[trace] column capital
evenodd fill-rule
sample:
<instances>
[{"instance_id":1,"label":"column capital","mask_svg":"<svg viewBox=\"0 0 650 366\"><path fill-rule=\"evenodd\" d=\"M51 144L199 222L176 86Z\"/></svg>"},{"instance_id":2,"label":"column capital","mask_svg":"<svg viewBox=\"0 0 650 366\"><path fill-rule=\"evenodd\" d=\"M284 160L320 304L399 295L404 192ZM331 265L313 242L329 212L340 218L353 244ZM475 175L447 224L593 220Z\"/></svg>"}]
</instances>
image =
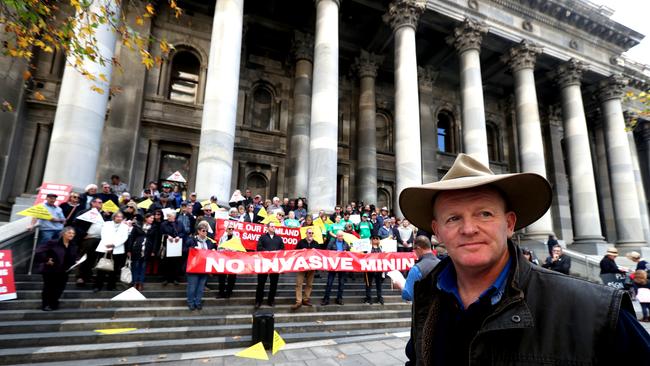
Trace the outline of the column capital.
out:
<instances>
[{"instance_id":1,"label":"column capital","mask_svg":"<svg viewBox=\"0 0 650 366\"><path fill-rule=\"evenodd\" d=\"M334 3L340 8L340 4L342 0L314 0L315 5L318 6L318 3L321 1L330 1Z\"/></svg>"},{"instance_id":2,"label":"column capital","mask_svg":"<svg viewBox=\"0 0 650 366\"><path fill-rule=\"evenodd\" d=\"M436 81L439 75L439 71L436 70L430 65L423 67L418 65L418 82L420 87L424 87L431 88Z\"/></svg>"},{"instance_id":3,"label":"column capital","mask_svg":"<svg viewBox=\"0 0 650 366\"><path fill-rule=\"evenodd\" d=\"M291 50L295 60L306 60L313 63L314 37L312 34L305 33L298 31L294 31L294 36Z\"/></svg>"},{"instance_id":4,"label":"column capital","mask_svg":"<svg viewBox=\"0 0 650 366\"><path fill-rule=\"evenodd\" d=\"M355 58L355 62L353 68L357 71L360 78L369 77L375 78L377 75L377 70L383 61L384 60L384 56L374 54L362 49L359 57Z\"/></svg>"},{"instance_id":5,"label":"column capital","mask_svg":"<svg viewBox=\"0 0 650 366\"><path fill-rule=\"evenodd\" d=\"M599 82L598 98L602 102L612 99L621 99L623 95L624 90L628 83L628 79L624 77L620 74L614 74L609 77Z\"/></svg>"},{"instance_id":6,"label":"column capital","mask_svg":"<svg viewBox=\"0 0 650 366\"><path fill-rule=\"evenodd\" d=\"M454 29L453 35L448 36L446 39L447 43L455 47L459 53L472 49L480 51L483 35L487 33L488 29L486 24L475 19L466 18L463 22Z\"/></svg>"},{"instance_id":7,"label":"column capital","mask_svg":"<svg viewBox=\"0 0 650 366\"><path fill-rule=\"evenodd\" d=\"M556 71L555 76L555 80L558 85L563 88L572 85L580 85L583 72L587 69L586 65L580 61L572 58L566 62L560 65Z\"/></svg>"},{"instance_id":8,"label":"column capital","mask_svg":"<svg viewBox=\"0 0 650 366\"><path fill-rule=\"evenodd\" d=\"M390 25L394 32L395 31L404 26L416 29L419 18L424 11L426 2L422 0L394 0L388 7L388 12L383 17L384 22Z\"/></svg>"},{"instance_id":9,"label":"column capital","mask_svg":"<svg viewBox=\"0 0 650 366\"><path fill-rule=\"evenodd\" d=\"M524 39L521 43L509 49L507 54L502 57L502 61L508 64L509 67L513 73L523 69L534 69L537 56L542 53L543 47Z\"/></svg>"}]
</instances>

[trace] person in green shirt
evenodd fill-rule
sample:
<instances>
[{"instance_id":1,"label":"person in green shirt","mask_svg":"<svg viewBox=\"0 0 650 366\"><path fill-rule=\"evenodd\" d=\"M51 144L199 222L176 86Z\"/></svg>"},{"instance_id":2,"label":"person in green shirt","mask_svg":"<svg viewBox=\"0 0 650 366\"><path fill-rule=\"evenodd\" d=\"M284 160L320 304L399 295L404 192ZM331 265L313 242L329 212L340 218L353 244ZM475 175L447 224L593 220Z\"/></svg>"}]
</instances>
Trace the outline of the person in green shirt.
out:
<instances>
[{"instance_id":1,"label":"person in green shirt","mask_svg":"<svg viewBox=\"0 0 650 366\"><path fill-rule=\"evenodd\" d=\"M344 226L349 223L353 225L354 227L354 223L351 221L350 220L350 213L346 212L343 213L343 217L341 221L341 222Z\"/></svg>"},{"instance_id":2,"label":"person in green shirt","mask_svg":"<svg viewBox=\"0 0 650 366\"><path fill-rule=\"evenodd\" d=\"M341 222L341 217L342 216L338 215L335 218L335 222L329 225L327 229L327 230L329 234L332 238L336 238L336 233L340 231L344 231L345 227L345 224Z\"/></svg>"},{"instance_id":3,"label":"person in green shirt","mask_svg":"<svg viewBox=\"0 0 650 366\"><path fill-rule=\"evenodd\" d=\"M294 211L289 211L288 217L284 219L284 226L291 228L296 228L300 227L300 222L295 218L295 214Z\"/></svg>"},{"instance_id":4,"label":"person in green shirt","mask_svg":"<svg viewBox=\"0 0 650 366\"><path fill-rule=\"evenodd\" d=\"M371 222L369 221L368 220L368 214L364 213L361 217L361 221L359 223L356 227L357 228L356 230L359 234L362 240L363 239L370 238L371 236L373 226Z\"/></svg>"}]
</instances>

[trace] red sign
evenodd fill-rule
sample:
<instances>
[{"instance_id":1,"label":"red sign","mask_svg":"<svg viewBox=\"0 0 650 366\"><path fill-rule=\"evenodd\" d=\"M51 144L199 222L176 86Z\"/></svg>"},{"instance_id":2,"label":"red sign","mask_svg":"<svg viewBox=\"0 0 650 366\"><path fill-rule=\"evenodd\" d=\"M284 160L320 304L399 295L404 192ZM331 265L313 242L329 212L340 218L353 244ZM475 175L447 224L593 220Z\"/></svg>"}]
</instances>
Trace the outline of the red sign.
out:
<instances>
[{"instance_id":1,"label":"red sign","mask_svg":"<svg viewBox=\"0 0 650 366\"><path fill-rule=\"evenodd\" d=\"M257 243L261 235L266 234L266 225L262 224L232 221L221 219L217 219L215 240L221 238L225 232L228 224L234 224L234 229L239 235L243 245L248 250L256 251L257 247ZM291 250L295 248L297 244L301 239L300 228L289 228L282 226L276 226L275 230L275 234L282 238L285 250Z\"/></svg>"},{"instance_id":2,"label":"red sign","mask_svg":"<svg viewBox=\"0 0 650 366\"><path fill-rule=\"evenodd\" d=\"M59 184L51 183L43 183L40 188L36 199L33 205L37 205L45 202L47 194L53 193L58 195L55 203L57 206L63 203L68 201L70 194L72 190L72 185Z\"/></svg>"},{"instance_id":3,"label":"red sign","mask_svg":"<svg viewBox=\"0 0 650 366\"><path fill-rule=\"evenodd\" d=\"M11 250L0 250L0 301L13 299L17 298L14 280L12 256Z\"/></svg>"},{"instance_id":4,"label":"red sign","mask_svg":"<svg viewBox=\"0 0 650 366\"><path fill-rule=\"evenodd\" d=\"M369 254L311 249L255 252L242 252L203 250L192 248L189 253L187 265L187 272L194 273L202 273L251 274L297 272L313 270L359 272L386 272L394 270L403 271L407 270L415 264L416 256L413 252L393 253L369 253Z\"/></svg>"}]
</instances>

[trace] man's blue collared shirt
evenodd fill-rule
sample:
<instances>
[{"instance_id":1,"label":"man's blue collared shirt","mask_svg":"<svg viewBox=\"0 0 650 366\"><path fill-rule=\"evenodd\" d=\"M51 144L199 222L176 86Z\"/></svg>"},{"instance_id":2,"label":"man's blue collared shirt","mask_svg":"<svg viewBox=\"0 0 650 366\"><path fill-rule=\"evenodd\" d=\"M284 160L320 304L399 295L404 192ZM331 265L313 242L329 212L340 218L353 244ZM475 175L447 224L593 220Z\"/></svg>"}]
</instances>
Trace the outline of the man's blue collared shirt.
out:
<instances>
[{"instance_id":1,"label":"man's blue collared shirt","mask_svg":"<svg viewBox=\"0 0 650 366\"><path fill-rule=\"evenodd\" d=\"M477 302L486 296L490 296L490 301L492 305L497 304L501 299L505 291L509 271L513 259L510 258L493 284L482 293L476 301ZM453 264L443 269L438 277L437 285L438 289L442 290L455 296L461 309L465 310L463 303L458 290L455 270Z\"/></svg>"}]
</instances>

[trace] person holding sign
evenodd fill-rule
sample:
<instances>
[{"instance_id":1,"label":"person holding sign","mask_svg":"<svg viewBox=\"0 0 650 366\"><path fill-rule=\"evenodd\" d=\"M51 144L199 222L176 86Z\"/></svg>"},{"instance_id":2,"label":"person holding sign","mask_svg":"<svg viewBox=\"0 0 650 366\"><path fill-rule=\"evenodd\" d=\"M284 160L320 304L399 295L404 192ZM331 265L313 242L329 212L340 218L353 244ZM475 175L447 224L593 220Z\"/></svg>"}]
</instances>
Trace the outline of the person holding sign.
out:
<instances>
[{"instance_id":1,"label":"person holding sign","mask_svg":"<svg viewBox=\"0 0 650 366\"><path fill-rule=\"evenodd\" d=\"M162 242L161 255L161 262L163 278L163 287L172 281L175 285L179 285L178 276L182 267L182 243L187 234L182 223L176 220L176 214L173 210L166 214L166 220L161 225Z\"/></svg>"},{"instance_id":2,"label":"person holding sign","mask_svg":"<svg viewBox=\"0 0 650 366\"><path fill-rule=\"evenodd\" d=\"M146 269L148 260L155 255L154 249L156 241L159 238L156 226L154 225L154 214L148 213L144 215L144 218L141 226L137 221L133 224L127 245L127 256L131 261L131 267L134 286L138 291L142 291L144 282Z\"/></svg>"},{"instance_id":3,"label":"person holding sign","mask_svg":"<svg viewBox=\"0 0 650 366\"><path fill-rule=\"evenodd\" d=\"M50 214L51 218L47 219L38 219L33 217L29 226L28 225L28 230L32 230L37 222L40 228L37 246L42 245L51 240L57 240L66 219L61 208L55 205L57 194L52 193L48 193L46 197L46 201L42 204Z\"/></svg>"},{"instance_id":4,"label":"person holding sign","mask_svg":"<svg viewBox=\"0 0 650 366\"><path fill-rule=\"evenodd\" d=\"M77 253L76 245L74 243L75 232L74 228L68 226L64 228L60 239L51 240L36 249L36 259L40 266L40 271L43 277L42 304L42 311L48 311L57 310L59 306L59 300L66 286L68 279L68 269L75 264Z\"/></svg>"},{"instance_id":5,"label":"person holding sign","mask_svg":"<svg viewBox=\"0 0 650 366\"><path fill-rule=\"evenodd\" d=\"M186 273L187 281L187 300L188 308L190 311L202 309L202 299L208 276L207 274ZM205 222L200 222L197 226L197 234L194 236L187 239L183 246L183 251L186 256L190 248L205 250L215 250L215 245L213 241L207 237L209 225Z\"/></svg>"},{"instance_id":6,"label":"person holding sign","mask_svg":"<svg viewBox=\"0 0 650 366\"><path fill-rule=\"evenodd\" d=\"M359 234L361 239L366 239L371 237L373 227L371 222L369 221L368 220L368 215L369 214L365 213L361 215L361 220L357 226L357 230L356 230Z\"/></svg>"},{"instance_id":7,"label":"person holding sign","mask_svg":"<svg viewBox=\"0 0 650 366\"><path fill-rule=\"evenodd\" d=\"M236 274L218 274L218 293L217 298L230 298L232 294L237 278ZM225 243L234 238L239 237L239 233L235 229L235 222L229 222L226 228L226 231L219 240L219 245L216 250L231 250L221 246L221 244Z\"/></svg>"},{"instance_id":8,"label":"person holding sign","mask_svg":"<svg viewBox=\"0 0 650 366\"><path fill-rule=\"evenodd\" d=\"M334 280L338 273L338 286L336 304L343 305L343 294L346 276L346 272L338 271L329 271L328 274L327 283L324 297L321 302L321 305L325 306L329 304L330 294ZM350 251L350 246L344 239L344 232L340 230L336 233L336 237L329 242L327 246L327 250L340 251Z\"/></svg>"},{"instance_id":9,"label":"person holding sign","mask_svg":"<svg viewBox=\"0 0 650 366\"><path fill-rule=\"evenodd\" d=\"M371 295L372 282L374 281L376 286L376 290L377 296L376 301L382 305L384 305L384 300L382 294L383 272L365 272L365 295L364 304L368 305L372 304ZM381 253L380 240L379 236L374 235L370 237L372 246L370 252L371 253Z\"/></svg>"},{"instance_id":10,"label":"person holding sign","mask_svg":"<svg viewBox=\"0 0 650 366\"><path fill-rule=\"evenodd\" d=\"M92 292L99 292L106 281L107 285L107 289L111 291L116 289L116 281L118 273L125 263L126 259L125 248L125 244L129 236L129 227L123 223L124 216L123 213L118 211L112 216L112 222L107 222L102 226L101 233L101 239L95 251L101 253L105 253L105 256L113 258L114 271L97 270L96 282Z\"/></svg>"},{"instance_id":11,"label":"person holding sign","mask_svg":"<svg viewBox=\"0 0 650 366\"><path fill-rule=\"evenodd\" d=\"M256 309L260 308L264 297L264 288L268 276L270 279L270 288L268 296L268 305L273 307L279 279L279 274L275 273L269 274L264 273L258 274L257 283L255 305ZM271 222L267 224L267 232L259 238L257 245L257 251L273 251L284 250L284 244L281 238L275 234L275 224Z\"/></svg>"},{"instance_id":12,"label":"person holding sign","mask_svg":"<svg viewBox=\"0 0 650 366\"><path fill-rule=\"evenodd\" d=\"M303 305L308 306L312 306L310 300L312 289L312 287L315 271L305 271L296 273L296 287L295 285L296 300L295 304L291 306L291 310L296 310ZM300 240L295 248L296 250L305 249L318 249L318 243L315 239L314 235L315 235L313 228L307 228L306 233L306 237ZM303 283L305 283L304 296L303 295Z\"/></svg>"}]
</instances>

